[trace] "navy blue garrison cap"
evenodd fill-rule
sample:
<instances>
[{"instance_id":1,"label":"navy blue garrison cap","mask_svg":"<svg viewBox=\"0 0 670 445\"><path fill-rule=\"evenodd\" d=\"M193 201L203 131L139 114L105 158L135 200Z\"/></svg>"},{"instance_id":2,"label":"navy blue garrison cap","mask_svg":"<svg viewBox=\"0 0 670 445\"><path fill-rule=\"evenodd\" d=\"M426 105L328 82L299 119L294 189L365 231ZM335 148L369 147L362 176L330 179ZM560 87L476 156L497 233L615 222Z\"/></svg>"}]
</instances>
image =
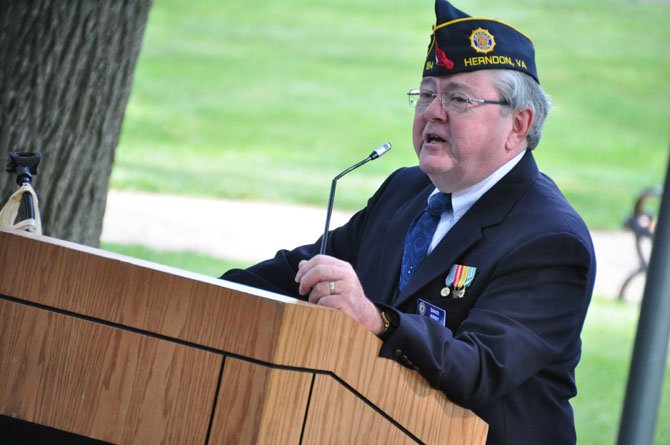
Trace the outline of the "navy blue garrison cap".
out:
<instances>
[{"instance_id":1,"label":"navy blue garrison cap","mask_svg":"<svg viewBox=\"0 0 670 445\"><path fill-rule=\"evenodd\" d=\"M455 7L445 0L436 0L435 5L436 20L423 70L423 76L442 76L485 69L509 69L523 72L531 76L539 83L535 62L534 48L530 39L512 26L494 19L472 17Z\"/></svg>"}]
</instances>

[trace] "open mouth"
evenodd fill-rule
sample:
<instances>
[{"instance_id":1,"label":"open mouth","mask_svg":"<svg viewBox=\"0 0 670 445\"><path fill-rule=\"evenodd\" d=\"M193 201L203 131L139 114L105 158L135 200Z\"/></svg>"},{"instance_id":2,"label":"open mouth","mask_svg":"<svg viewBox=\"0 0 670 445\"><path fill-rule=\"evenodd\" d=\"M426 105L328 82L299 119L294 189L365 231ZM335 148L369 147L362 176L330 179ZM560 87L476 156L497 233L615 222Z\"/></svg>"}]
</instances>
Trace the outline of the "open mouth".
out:
<instances>
[{"instance_id":1,"label":"open mouth","mask_svg":"<svg viewBox=\"0 0 670 445\"><path fill-rule=\"evenodd\" d=\"M445 142L445 140L439 136L438 136L434 134L426 134L424 141L428 143L441 143Z\"/></svg>"}]
</instances>

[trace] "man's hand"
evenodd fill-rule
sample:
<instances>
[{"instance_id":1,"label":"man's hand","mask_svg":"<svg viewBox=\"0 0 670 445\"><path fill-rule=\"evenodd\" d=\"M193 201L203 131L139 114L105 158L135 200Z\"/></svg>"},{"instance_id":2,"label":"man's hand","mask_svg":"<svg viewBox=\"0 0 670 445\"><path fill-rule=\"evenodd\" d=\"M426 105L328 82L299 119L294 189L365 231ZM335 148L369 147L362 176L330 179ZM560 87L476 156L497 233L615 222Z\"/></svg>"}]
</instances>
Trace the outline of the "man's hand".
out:
<instances>
[{"instance_id":1,"label":"man's hand","mask_svg":"<svg viewBox=\"0 0 670 445\"><path fill-rule=\"evenodd\" d=\"M299 264L299 270L294 280L300 284L299 289L300 296L309 294L309 302L339 310L345 313L376 335L383 331L384 325L380 315L376 307L365 295L359 280L354 270L350 264L330 256L318 255L307 261L303 260Z\"/></svg>"}]
</instances>

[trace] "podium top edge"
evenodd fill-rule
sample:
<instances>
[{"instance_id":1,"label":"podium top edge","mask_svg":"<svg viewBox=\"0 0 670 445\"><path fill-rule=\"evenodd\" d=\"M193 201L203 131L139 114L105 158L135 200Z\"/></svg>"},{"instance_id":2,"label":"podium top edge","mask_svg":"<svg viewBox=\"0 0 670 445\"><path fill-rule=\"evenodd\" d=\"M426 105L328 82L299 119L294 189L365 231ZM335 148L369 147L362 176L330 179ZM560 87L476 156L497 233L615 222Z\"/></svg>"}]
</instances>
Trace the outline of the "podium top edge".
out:
<instances>
[{"instance_id":1,"label":"podium top edge","mask_svg":"<svg viewBox=\"0 0 670 445\"><path fill-rule=\"evenodd\" d=\"M74 242L48 236L4 227L0 227L0 237L11 236L18 236L29 240L88 254L114 261L118 261L135 266L151 269L155 271L217 286L268 299L287 304L309 304L301 300L284 295L202 274L146 260L80 244Z\"/></svg>"}]
</instances>

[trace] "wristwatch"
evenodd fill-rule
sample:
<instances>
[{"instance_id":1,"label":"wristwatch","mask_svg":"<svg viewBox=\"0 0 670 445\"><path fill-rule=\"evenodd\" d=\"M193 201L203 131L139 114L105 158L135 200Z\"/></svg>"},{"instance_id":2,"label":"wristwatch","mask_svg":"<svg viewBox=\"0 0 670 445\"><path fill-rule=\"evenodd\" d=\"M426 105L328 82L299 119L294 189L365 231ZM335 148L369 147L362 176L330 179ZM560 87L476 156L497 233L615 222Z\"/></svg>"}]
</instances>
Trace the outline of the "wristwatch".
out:
<instances>
[{"instance_id":1,"label":"wristwatch","mask_svg":"<svg viewBox=\"0 0 670 445\"><path fill-rule=\"evenodd\" d=\"M386 340L391 334L399 325L399 320L397 314L392 310L386 307L381 306L377 306L380 316L384 325L384 330L377 336L382 340Z\"/></svg>"}]
</instances>

